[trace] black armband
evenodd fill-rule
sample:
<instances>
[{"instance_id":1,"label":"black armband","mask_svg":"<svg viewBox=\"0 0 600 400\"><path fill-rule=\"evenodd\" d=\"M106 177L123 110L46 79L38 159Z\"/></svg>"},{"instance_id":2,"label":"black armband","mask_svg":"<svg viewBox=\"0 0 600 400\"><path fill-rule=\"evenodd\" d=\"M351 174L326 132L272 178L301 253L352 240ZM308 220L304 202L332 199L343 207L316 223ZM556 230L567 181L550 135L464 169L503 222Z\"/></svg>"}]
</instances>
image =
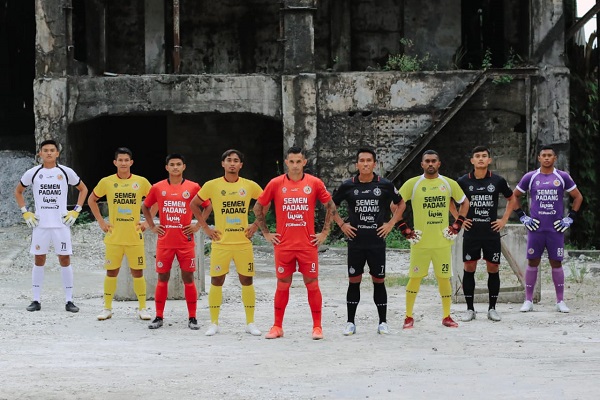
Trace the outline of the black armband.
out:
<instances>
[{"instance_id":1,"label":"black armband","mask_svg":"<svg viewBox=\"0 0 600 400\"><path fill-rule=\"evenodd\" d=\"M520 218L526 215L526 213L520 208L513 211L517 214L517 216Z\"/></svg>"}]
</instances>

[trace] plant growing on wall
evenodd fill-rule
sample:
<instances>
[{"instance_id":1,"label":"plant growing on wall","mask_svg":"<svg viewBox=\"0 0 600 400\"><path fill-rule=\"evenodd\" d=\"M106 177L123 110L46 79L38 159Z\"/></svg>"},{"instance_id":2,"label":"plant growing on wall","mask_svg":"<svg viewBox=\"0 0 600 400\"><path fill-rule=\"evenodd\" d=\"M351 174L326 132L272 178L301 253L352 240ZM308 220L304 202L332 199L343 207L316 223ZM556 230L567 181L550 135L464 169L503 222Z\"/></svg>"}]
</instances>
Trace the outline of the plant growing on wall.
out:
<instances>
[{"instance_id":1,"label":"plant growing on wall","mask_svg":"<svg viewBox=\"0 0 600 400\"><path fill-rule=\"evenodd\" d=\"M414 46L412 40L404 38L400 39L400 41L405 51L401 54L391 55L390 54L383 70L387 71L393 71L412 72L424 70L426 65L430 60L430 56L427 52L426 56L420 57L417 55L412 55L408 54L410 49Z\"/></svg>"}]
</instances>

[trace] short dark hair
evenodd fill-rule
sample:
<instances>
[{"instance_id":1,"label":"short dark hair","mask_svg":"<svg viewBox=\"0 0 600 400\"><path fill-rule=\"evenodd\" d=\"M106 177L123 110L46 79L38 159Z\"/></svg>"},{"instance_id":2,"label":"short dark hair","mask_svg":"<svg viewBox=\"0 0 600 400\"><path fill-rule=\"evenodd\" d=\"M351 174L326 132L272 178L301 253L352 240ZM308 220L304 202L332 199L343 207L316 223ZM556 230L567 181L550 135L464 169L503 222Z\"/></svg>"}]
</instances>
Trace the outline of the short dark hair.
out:
<instances>
[{"instance_id":1,"label":"short dark hair","mask_svg":"<svg viewBox=\"0 0 600 400\"><path fill-rule=\"evenodd\" d=\"M39 148L41 151L42 147L43 147L47 145L54 145L58 151L59 149L59 147L56 141L52 139L48 139L41 142Z\"/></svg>"},{"instance_id":2,"label":"short dark hair","mask_svg":"<svg viewBox=\"0 0 600 400\"><path fill-rule=\"evenodd\" d=\"M362 147L358 149L356 153L356 162L358 162L360 153L368 153L372 155L374 161L377 161L377 157L374 149L370 147Z\"/></svg>"},{"instance_id":3,"label":"short dark hair","mask_svg":"<svg viewBox=\"0 0 600 400\"><path fill-rule=\"evenodd\" d=\"M545 145L541 147L539 153L538 151L538 155L540 155L542 151L547 150L551 150L556 156L556 152L553 146L549 145Z\"/></svg>"},{"instance_id":4,"label":"short dark hair","mask_svg":"<svg viewBox=\"0 0 600 400\"><path fill-rule=\"evenodd\" d=\"M175 159L180 159L183 163L184 165L186 162L185 158L182 154L178 153L172 153L168 155L167 154L165 161L165 165L168 165L170 160Z\"/></svg>"},{"instance_id":5,"label":"short dark hair","mask_svg":"<svg viewBox=\"0 0 600 400\"><path fill-rule=\"evenodd\" d=\"M287 155L292 154L303 154L304 156L304 152L302 148L298 146L291 146L287 151Z\"/></svg>"},{"instance_id":6,"label":"short dark hair","mask_svg":"<svg viewBox=\"0 0 600 400\"><path fill-rule=\"evenodd\" d=\"M125 154L129 155L130 158L133 159L132 152L129 148L125 147L120 147L115 150L114 157L115 161L117 159L119 154Z\"/></svg>"},{"instance_id":7,"label":"short dark hair","mask_svg":"<svg viewBox=\"0 0 600 400\"><path fill-rule=\"evenodd\" d=\"M433 150L429 149L431 150L428 150L424 151L422 155L422 159L427 155L436 155L438 157L438 161L440 158L439 153L437 151Z\"/></svg>"},{"instance_id":8,"label":"short dark hair","mask_svg":"<svg viewBox=\"0 0 600 400\"><path fill-rule=\"evenodd\" d=\"M472 149L471 153L472 157L475 153L483 152L487 152L488 156L491 156L491 152L487 146L483 146L479 145L481 146L477 146Z\"/></svg>"},{"instance_id":9,"label":"short dark hair","mask_svg":"<svg viewBox=\"0 0 600 400\"><path fill-rule=\"evenodd\" d=\"M221 161L223 161L229 156L232 154L236 154L239 158L242 163L244 162L244 154L238 150L236 149L228 149L223 153L221 157Z\"/></svg>"}]
</instances>

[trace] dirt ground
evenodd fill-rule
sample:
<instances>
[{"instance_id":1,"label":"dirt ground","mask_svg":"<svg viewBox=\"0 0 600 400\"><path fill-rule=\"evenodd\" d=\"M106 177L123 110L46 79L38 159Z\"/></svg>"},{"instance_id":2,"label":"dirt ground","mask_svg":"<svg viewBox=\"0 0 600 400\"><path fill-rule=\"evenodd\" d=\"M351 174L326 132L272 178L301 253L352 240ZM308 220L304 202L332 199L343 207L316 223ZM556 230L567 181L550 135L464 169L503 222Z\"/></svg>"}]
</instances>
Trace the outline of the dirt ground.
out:
<instances>
[{"instance_id":1,"label":"dirt ground","mask_svg":"<svg viewBox=\"0 0 600 400\"><path fill-rule=\"evenodd\" d=\"M324 300L323 317L324 340L312 341L310 313L300 275L295 275L284 323L285 337L273 341L244 333L244 313L240 298L240 289L235 272L226 279L220 322L221 332L212 338L204 335L209 319L206 294L202 294L197 308L201 331L188 330L184 300L168 300L165 312L165 327L149 331L147 323L136 318L137 302L115 302L113 319L98 322L95 317L102 308L103 248L96 224L74 228L75 303L82 309L78 314L66 313L56 256L49 255L40 313L25 310L31 299L31 257L28 253L29 233L25 227L0 228L0 369L3 380L0 390L0 399L161 399L169 398L244 399L457 399L597 399L600 374L600 314L598 286L600 278L588 272L578 284L571 275L567 280L566 301L573 311L563 315L554 310L554 290L547 270L542 275L542 300L531 313L519 313L520 304L498 304L503 321L495 323L486 319L487 304L477 304L478 318L453 329L442 327L440 297L434 284L422 286L415 305L415 329L406 331L401 330L405 307L405 286L388 286L390 336L378 335L376 310L372 300L372 284L366 275L362 285L362 298L357 315L357 334L346 338L342 333L346 320L345 296L347 285L344 250L321 253L321 286ZM256 250L257 324L265 333L272 324L275 281L271 253ZM406 274L407 254L388 251L388 274L393 277ZM459 321L466 305L452 304L452 316Z\"/></svg>"}]
</instances>

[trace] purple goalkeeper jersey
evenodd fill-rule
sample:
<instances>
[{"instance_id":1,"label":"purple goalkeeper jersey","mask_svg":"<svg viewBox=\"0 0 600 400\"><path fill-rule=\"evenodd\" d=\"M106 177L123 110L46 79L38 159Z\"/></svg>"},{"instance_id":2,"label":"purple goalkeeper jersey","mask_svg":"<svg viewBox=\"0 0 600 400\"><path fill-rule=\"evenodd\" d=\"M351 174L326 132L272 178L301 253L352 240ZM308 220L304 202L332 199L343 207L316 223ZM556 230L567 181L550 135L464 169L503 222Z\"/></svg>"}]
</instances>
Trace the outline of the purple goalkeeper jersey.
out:
<instances>
[{"instance_id":1,"label":"purple goalkeeper jersey","mask_svg":"<svg viewBox=\"0 0 600 400\"><path fill-rule=\"evenodd\" d=\"M528 172L524 175L516 187L521 193L530 192L529 206L530 216L540 221L540 228L536 231L541 232L555 232L553 225L554 221L558 220L563 218L564 206L563 200L565 191L569 192L575 189L576 185L571 177L567 172L555 169L551 173L547 174L541 173L540 169Z\"/></svg>"}]
</instances>

